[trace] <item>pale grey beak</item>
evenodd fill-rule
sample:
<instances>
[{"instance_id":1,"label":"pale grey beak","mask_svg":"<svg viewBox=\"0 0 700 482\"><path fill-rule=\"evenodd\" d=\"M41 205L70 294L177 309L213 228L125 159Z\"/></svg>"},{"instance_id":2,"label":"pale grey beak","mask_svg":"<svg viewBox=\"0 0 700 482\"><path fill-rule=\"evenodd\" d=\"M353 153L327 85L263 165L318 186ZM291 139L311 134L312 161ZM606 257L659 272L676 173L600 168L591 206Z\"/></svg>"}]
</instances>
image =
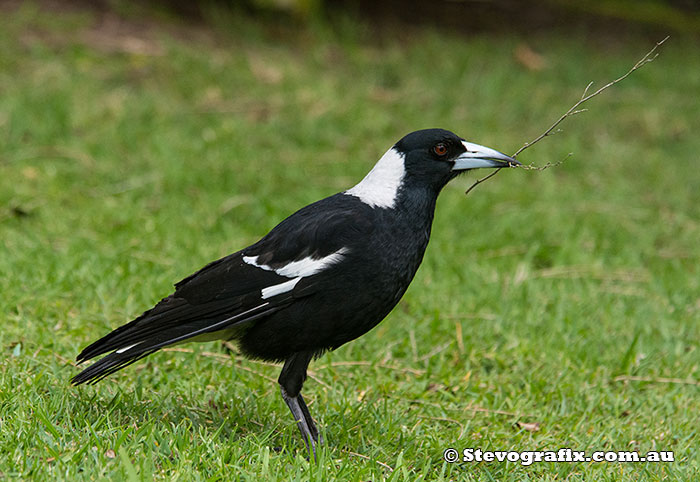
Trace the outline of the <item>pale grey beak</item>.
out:
<instances>
[{"instance_id":1,"label":"pale grey beak","mask_svg":"<svg viewBox=\"0 0 700 482\"><path fill-rule=\"evenodd\" d=\"M504 168L522 165L517 160L491 148L465 141L461 141L467 151L456 158L452 170L457 171L480 168Z\"/></svg>"}]
</instances>

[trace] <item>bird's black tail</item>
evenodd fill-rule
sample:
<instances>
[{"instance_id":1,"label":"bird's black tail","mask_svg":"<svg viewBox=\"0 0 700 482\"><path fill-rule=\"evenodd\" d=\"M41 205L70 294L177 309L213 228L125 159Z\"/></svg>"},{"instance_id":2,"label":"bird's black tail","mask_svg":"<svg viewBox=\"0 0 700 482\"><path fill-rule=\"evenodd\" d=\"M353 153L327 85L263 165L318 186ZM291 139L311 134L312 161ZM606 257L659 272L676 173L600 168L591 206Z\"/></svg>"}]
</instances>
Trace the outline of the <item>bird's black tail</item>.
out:
<instances>
[{"instance_id":1,"label":"bird's black tail","mask_svg":"<svg viewBox=\"0 0 700 482\"><path fill-rule=\"evenodd\" d=\"M80 363L105 353L110 353L72 378L71 383L75 385L85 383L94 384L111 374L165 347L198 337L220 332L230 338L230 328L245 326L249 322L271 314L280 309L281 305L272 305L266 302L248 309L228 303L224 306L220 303L214 302L203 305L192 306L186 300L171 296L164 299L153 308L131 322L117 329L85 348L76 358Z\"/></svg>"}]
</instances>

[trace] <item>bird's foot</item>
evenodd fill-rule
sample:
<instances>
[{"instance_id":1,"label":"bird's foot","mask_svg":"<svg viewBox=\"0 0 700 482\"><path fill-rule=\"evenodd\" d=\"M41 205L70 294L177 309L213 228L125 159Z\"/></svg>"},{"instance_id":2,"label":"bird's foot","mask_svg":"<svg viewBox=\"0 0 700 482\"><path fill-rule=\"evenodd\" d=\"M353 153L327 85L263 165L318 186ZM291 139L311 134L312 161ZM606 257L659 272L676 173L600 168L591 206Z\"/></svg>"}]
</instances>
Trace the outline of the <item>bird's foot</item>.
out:
<instances>
[{"instance_id":1,"label":"bird's foot","mask_svg":"<svg viewBox=\"0 0 700 482\"><path fill-rule=\"evenodd\" d=\"M282 396L296 420L299 429L304 439L308 451L311 451L315 460L317 460L316 451L317 445L323 444L323 439L320 435L307 407L303 398L300 393L295 397L290 397L282 387L281 389Z\"/></svg>"}]
</instances>

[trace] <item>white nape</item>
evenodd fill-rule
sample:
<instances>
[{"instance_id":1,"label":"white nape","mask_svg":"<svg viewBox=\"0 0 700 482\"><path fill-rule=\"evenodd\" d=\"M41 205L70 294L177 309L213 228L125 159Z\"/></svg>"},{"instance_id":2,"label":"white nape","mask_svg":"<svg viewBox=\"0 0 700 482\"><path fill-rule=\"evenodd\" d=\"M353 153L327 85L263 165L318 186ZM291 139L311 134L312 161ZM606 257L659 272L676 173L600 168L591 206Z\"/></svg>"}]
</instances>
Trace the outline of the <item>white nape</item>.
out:
<instances>
[{"instance_id":1,"label":"white nape","mask_svg":"<svg viewBox=\"0 0 700 482\"><path fill-rule=\"evenodd\" d=\"M116 353L122 353L129 350L137 345L141 343L142 342L137 342L137 343L121 348L116 350Z\"/></svg>"},{"instance_id":2,"label":"white nape","mask_svg":"<svg viewBox=\"0 0 700 482\"><path fill-rule=\"evenodd\" d=\"M405 176L404 155L392 147L382 157L360 183L344 193L357 197L363 202L373 207L388 208L394 208L399 189Z\"/></svg>"},{"instance_id":3,"label":"white nape","mask_svg":"<svg viewBox=\"0 0 700 482\"><path fill-rule=\"evenodd\" d=\"M267 287L261 290L262 299L267 299L274 296L285 293L292 290L295 286L303 277L298 277L283 283Z\"/></svg>"},{"instance_id":4,"label":"white nape","mask_svg":"<svg viewBox=\"0 0 700 482\"><path fill-rule=\"evenodd\" d=\"M342 248L337 251L326 256L318 259L311 257L307 257L297 261L293 261L279 268L275 268L265 265L258 264L258 256L245 256L241 259L246 263L268 271L273 271L279 275L291 278L301 277L305 277L313 275L332 265L337 263L343 259L344 255L348 251L347 248Z\"/></svg>"}]
</instances>

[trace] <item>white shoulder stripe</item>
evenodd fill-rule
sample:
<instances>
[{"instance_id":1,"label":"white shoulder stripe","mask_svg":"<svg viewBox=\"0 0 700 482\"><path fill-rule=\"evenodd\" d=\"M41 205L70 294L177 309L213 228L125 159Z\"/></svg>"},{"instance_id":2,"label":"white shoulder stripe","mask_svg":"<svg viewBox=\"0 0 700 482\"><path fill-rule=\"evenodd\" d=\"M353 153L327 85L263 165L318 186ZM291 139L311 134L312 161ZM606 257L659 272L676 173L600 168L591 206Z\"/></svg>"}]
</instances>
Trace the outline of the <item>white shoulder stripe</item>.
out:
<instances>
[{"instance_id":1,"label":"white shoulder stripe","mask_svg":"<svg viewBox=\"0 0 700 482\"><path fill-rule=\"evenodd\" d=\"M312 257L307 257L300 260L294 261L278 268L274 268L270 266L259 264L257 261L259 256L245 256L241 259L246 263L268 271L273 271L278 275L291 278L311 276L341 261L348 250L347 248L342 248L335 252L322 258L316 259Z\"/></svg>"},{"instance_id":2,"label":"white shoulder stripe","mask_svg":"<svg viewBox=\"0 0 700 482\"><path fill-rule=\"evenodd\" d=\"M397 196L405 175L404 155L392 147L382 157L360 183L344 193L357 197L363 202L373 207L390 208L394 208Z\"/></svg>"},{"instance_id":3,"label":"white shoulder stripe","mask_svg":"<svg viewBox=\"0 0 700 482\"><path fill-rule=\"evenodd\" d=\"M303 277L298 277L283 283L267 287L261 290L262 299L266 299L292 290L295 286Z\"/></svg>"}]
</instances>

